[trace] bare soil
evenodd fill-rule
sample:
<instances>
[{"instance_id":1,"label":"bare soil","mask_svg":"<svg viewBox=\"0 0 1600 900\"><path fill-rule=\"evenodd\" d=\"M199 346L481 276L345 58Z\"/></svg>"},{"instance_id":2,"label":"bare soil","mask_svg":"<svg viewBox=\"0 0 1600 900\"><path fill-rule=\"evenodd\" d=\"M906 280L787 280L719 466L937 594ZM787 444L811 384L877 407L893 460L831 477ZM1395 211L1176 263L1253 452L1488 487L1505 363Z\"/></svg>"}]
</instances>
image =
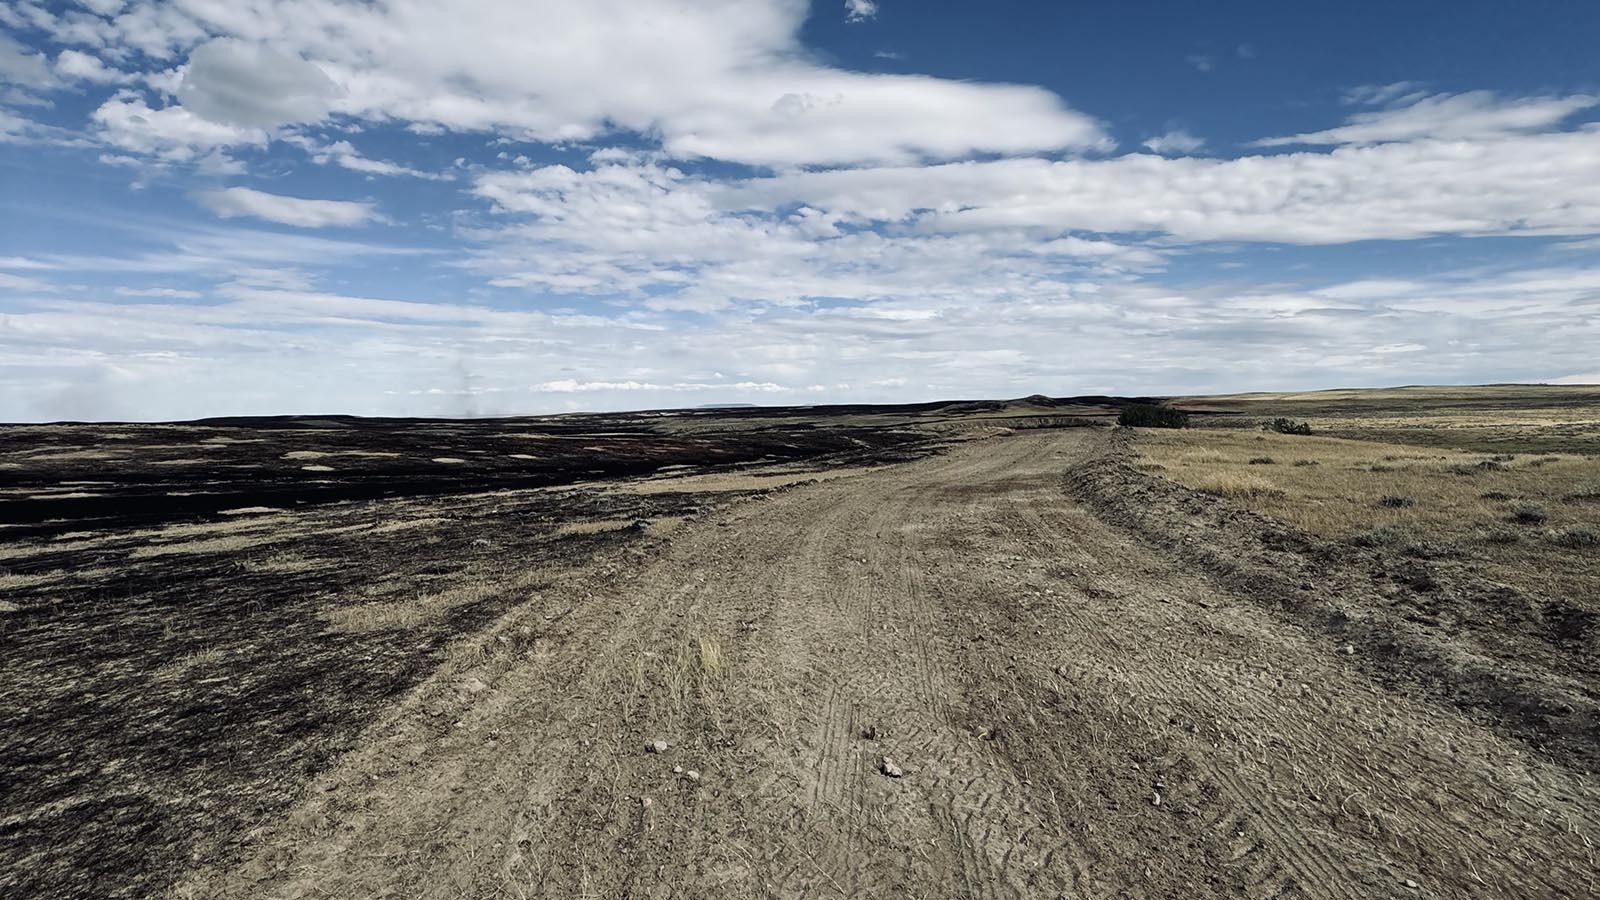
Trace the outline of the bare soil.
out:
<instances>
[{"instance_id":1,"label":"bare soil","mask_svg":"<svg viewBox=\"0 0 1600 900\"><path fill-rule=\"evenodd\" d=\"M626 564L581 571L509 610L480 639L480 652L453 660L396 705L282 818L249 837L237 861L192 873L174 891L194 897L1205 897L1572 897L1593 895L1599 791L1582 753L1555 749L1410 682L1380 678L1366 657L1262 598L1269 593L1200 569L1131 528L1110 526L1064 477L1107 455L1107 432L1078 429L1013 435L957 446L944 455L739 504L681 530Z\"/></svg>"}]
</instances>

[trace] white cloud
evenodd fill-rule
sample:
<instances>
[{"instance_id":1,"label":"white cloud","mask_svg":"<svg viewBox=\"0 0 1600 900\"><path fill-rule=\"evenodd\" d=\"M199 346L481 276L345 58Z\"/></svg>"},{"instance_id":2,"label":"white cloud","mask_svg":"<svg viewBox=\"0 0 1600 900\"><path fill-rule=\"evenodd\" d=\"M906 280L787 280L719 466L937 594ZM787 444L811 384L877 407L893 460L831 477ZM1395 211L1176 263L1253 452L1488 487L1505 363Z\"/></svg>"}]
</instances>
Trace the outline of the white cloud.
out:
<instances>
[{"instance_id":1,"label":"white cloud","mask_svg":"<svg viewBox=\"0 0 1600 900\"><path fill-rule=\"evenodd\" d=\"M530 386L529 390L538 393L637 392L684 392L733 391L741 393L785 393L808 389L788 387L770 382L721 382L709 383L678 382L667 384L633 381L588 381L582 382L572 379L563 379Z\"/></svg>"},{"instance_id":2,"label":"white cloud","mask_svg":"<svg viewBox=\"0 0 1600 900\"><path fill-rule=\"evenodd\" d=\"M854 22L862 22L876 17L878 10L878 3L874 0L845 0L844 4L847 21Z\"/></svg>"},{"instance_id":3,"label":"white cloud","mask_svg":"<svg viewBox=\"0 0 1600 900\"><path fill-rule=\"evenodd\" d=\"M130 74L108 67L97 57L76 50L68 49L58 53L54 66L55 72L62 77L98 84L115 84L126 83L134 79Z\"/></svg>"},{"instance_id":4,"label":"white cloud","mask_svg":"<svg viewBox=\"0 0 1600 900\"><path fill-rule=\"evenodd\" d=\"M1108 233L1156 231L1184 241L1244 240L1314 244L1441 235L1592 234L1600 230L1600 127L1572 132L1510 136L1471 142L1428 141L1344 147L1325 153L1299 153L1228 160L1131 155L1105 160L1013 160L782 174L717 190L717 203L727 209L770 208L801 202L852 223L884 222L932 233L982 232L1002 228L1073 230Z\"/></svg>"},{"instance_id":5,"label":"white cloud","mask_svg":"<svg viewBox=\"0 0 1600 900\"><path fill-rule=\"evenodd\" d=\"M1546 383L1566 385L1600 385L1600 371L1584 374L1576 374L1550 379Z\"/></svg>"},{"instance_id":6,"label":"white cloud","mask_svg":"<svg viewBox=\"0 0 1600 900\"><path fill-rule=\"evenodd\" d=\"M0 83L7 83L26 88L50 87L55 83L48 61L43 55L29 50L4 33L0 31Z\"/></svg>"},{"instance_id":7,"label":"white cloud","mask_svg":"<svg viewBox=\"0 0 1600 900\"><path fill-rule=\"evenodd\" d=\"M1142 146L1155 153L1162 155L1184 155L1194 153L1204 148L1206 141L1180 129L1176 129L1142 142Z\"/></svg>"},{"instance_id":8,"label":"white cloud","mask_svg":"<svg viewBox=\"0 0 1600 900\"><path fill-rule=\"evenodd\" d=\"M191 162L219 149L244 145L265 146L269 139L264 131L211 121L198 116L182 106L151 108L143 97L134 92L124 91L107 100L91 116L105 141L125 150L150 155L169 162Z\"/></svg>"},{"instance_id":9,"label":"white cloud","mask_svg":"<svg viewBox=\"0 0 1600 900\"><path fill-rule=\"evenodd\" d=\"M144 298L199 299L204 295L197 291L171 288L141 288L119 287L114 290L115 295L122 296Z\"/></svg>"},{"instance_id":10,"label":"white cloud","mask_svg":"<svg viewBox=\"0 0 1600 900\"><path fill-rule=\"evenodd\" d=\"M774 166L838 164L1111 148L1101 125L1039 87L972 83L928 77L857 73L816 62L797 41L807 5L786 0L602 0L581 4L508 0L397 0L384 4L329 4L315 0L244 4L192 0L180 6L137 4L114 20L114 44L164 59L192 47L178 93L186 109L220 124L259 130L291 122L318 122L331 113L457 131L497 131L518 139L558 142L595 139L616 129L646 135L671 154ZM201 43L208 31L221 36Z\"/></svg>"},{"instance_id":11,"label":"white cloud","mask_svg":"<svg viewBox=\"0 0 1600 900\"><path fill-rule=\"evenodd\" d=\"M360 225L380 219L373 203L298 198L267 193L243 187L233 187L221 190L201 192L195 196L202 205L223 218L246 216L293 226L313 228Z\"/></svg>"},{"instance_id":12,"label":"white cloud","mask_svg":"<svg viewBox=\"0 0 1600 900\"><path fill-rule=\"evenodd\" d=\"M93 12L102 16L112 16L121 11L125 4L125 0L77 0L78 3Z\"/></svg>"},{"instance_id":13,"label":"white cloud","mask_svg":"<svg viewBox=\"0 0 1600 900\"><path fill-rule=\"evenodd\" d=\"M19 291L42 291L46 292L59 290L57 286L43 280L0 272L0 289Z\"/></svg>"},{"instance_id":14,"label":"white cloud","mask_svg":"<svg viewBox=\"0 0 1600 900\"><path fill-rule=\"evenodd\" d=\"M1426 139L1459 140L1539 131L1555 126L1575 113L1600 105L1600 97L1581 95L1554 97L1504 98L1486 90L1463 93L1401 98L1402 105L1352 116L1344 126L1286 137L1266 138L1253 143L1258 146L1369 144ZM1377 90L1367 102L1381 102L1396 85Z\"/></svg>"},{"instance_id":15,"label":"white cloud","mask_svg":"<svg viewBox=\"0 0 1600 900\"><path fill-rule=\"evenodd\" d=\"M1343 94L1342 101L1347 105L1401 105L1428 96L1421 82L1407 81L1400 81L1381 85L1364 85L1349 89Z\"/></svg>"},{"instance_id":16,"label":"white cloud","mask_svg":"<svg viewBox=\"0 0 1600 900\"><path fill-rule=\"evenodd\" d=\"M189 55L188 65L177 92L184 107L212 121L248 128L269 128L290 123L319 121L327 114L338 88L315 64L269 47L230 39L215 39L195 48Z\"/></svg>"},{"instance_id":17,"label":"white cloud","mask_svg":"<svg viewBox=\"0 0 1600 900\"><path fill-rule=\"evenodd\" d=\"M426 172L414 168L383 160L374 159L364 156L348 141L343 140L322 144L306 136L292 135L284 138L288 142L302 147L318 165L332 164L348 170L368 175L413 177L428 180L448 180L450 176Z\"/></svg>"}]
</instances>

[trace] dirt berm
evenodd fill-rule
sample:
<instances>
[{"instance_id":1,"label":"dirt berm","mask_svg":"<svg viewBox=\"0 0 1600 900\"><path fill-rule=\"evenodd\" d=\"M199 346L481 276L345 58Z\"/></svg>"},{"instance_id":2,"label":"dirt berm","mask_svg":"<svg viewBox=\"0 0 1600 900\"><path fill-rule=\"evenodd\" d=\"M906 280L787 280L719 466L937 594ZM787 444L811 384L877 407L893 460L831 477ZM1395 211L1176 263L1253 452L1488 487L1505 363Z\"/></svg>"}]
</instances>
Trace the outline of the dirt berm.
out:
<instances>
[{"instance_id":1,"label":"dirt berm","mask_svg":"<svg viewBox=\"0 0 1600 900\"><path fill-rule=\"evenodd\" d=\"M946 455L806 486L697 521L628 560L533 595L371 729L362 746L313 784L288 818L246 840L237 859L187 878L176 891L190 897L864 897L1595 897L1593 844L1600 799L1582 742L1584 686L1522 658L1508 685L1539 678L1538 697L1567 696L1575 711L1524 720L1448 694L1435 672L1400 678L1357 633L1308 624L1299 574L1258 582L1198 560L1242 556L1219 529L1176 508L1171 540L1150 540L1158 528L1086 502L1092 484L1063 482L1109 450L1104 429L1033 432L959 445ZM1502 665L1466 633L1460 664Z\"/></svg>"}]
</instances>

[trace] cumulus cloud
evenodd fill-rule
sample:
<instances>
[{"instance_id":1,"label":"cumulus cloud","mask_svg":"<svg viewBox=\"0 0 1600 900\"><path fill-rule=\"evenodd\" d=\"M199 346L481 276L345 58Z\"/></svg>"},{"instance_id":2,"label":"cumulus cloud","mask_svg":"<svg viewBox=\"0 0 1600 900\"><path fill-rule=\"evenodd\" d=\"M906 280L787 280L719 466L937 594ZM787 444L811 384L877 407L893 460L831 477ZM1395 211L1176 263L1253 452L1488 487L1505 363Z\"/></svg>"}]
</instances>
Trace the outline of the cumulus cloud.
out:
<instances>
[{"instance_id":1,"label":"cumulus cloud","mask_svg":"<svg viewBox=\"0 0 1600 900\"><path fill-rule=\"evenodd\" d=\"M67 49L58 54L54 66L55 72L62 77L98 84L119 84L133 81L133 75L107 67L98 57L75 50Z\"/></svg>"},{"instance_id":2,"label":"cumulus cloud","mask_svg":"<svg viewBox=\"0 0 1600 900\"><path fill-rule=\"evenodd\" d=\"M151 107L143 96L130 90L113 95L90 116L105 141L125 150L150 155L169 162L190 162L220 149L245 145L266 146L269 137L263 130L216 122L203 118L182 106Z\"/></svg>"},{"instance_id":3,"label":"cumulus cloud","mask_svg":"<svg viewBox=\"0 0 1600 900\"><path fill-rule=\"evenodd\" d=\"M222 218L251 217L286 225L311 228L360 225L380 219L374 204L366 202L308 199L272 194L242 187L233 187L221 190L200 192L195 196L199 203Z\"/></svg>"},{"instance_id":4,"label":"cumulus cloud","mask_svg":"<svg viewBox=\"0 0 1600 900\"><path fill-rule=\"evenodd\" d=\"M1600 97L1585 95L1507 98L1487 91L1402 97L1400 105L1352 116L1345 125L1321 131L1257 140L1255 146L1370 144L1425 139L1459 140L1538 131L1557 125L1575 113L1600 105ZM1409 87L1402 84L1375 89L1366 102L1382 102L1392 97L1391 92Z\"/></svg>"},{"instance_id":5,"label":"cumulus cloud","mask_svg":"<svg viewBox=\"0 0 1600 900\"><path fill-rule=\"evenodd\" d=\"M318 121L327 114L338 88L315 64L264 45L229 39L215 39L193 49L177 93L182 106L211 121L244 128L270 128L289 123Z\"/></svg>"},{"instance_id":6,"label":"cumulus cloud","mask_svg":"<svg viewBox=\"0 0 1600 900\"><path fill-rule=\"evenodd\" d=\"M1176 129L1144 141L1141 145L1152 152L1162 155L1182 155L1194 153L1204 148L1205 144L1204 140L1180 129Z\"/></svg>"},{"instance_id":7,"label":"cumulus cloud","mask_svg":"<svg viewBox=\"0 0 1600 900\"><path fill-rule=\"evenodd\" d=\"M497 131L519 139L555 142L589 140L622 129L657 140L670 155L772 166L847 164L959 157L971 154L1109 150L1112 144L1102 126L1043 88L845 71L814 61L797 40L807 5L786 0L597 0L579 5L517 0L397 0L384 4L329 4L320 0L286 0L271 4L135 4L112 20L89 18L98 25L78 37L168 60L187 48L187 64L175 89L184 110L213 123L251 131L322 120L331 115L400 121L422 130ZM52 32L64 37L65 18L53 17Z\"/></svg>"},{"instance_id":8,"label":"cumulus cloud","mask_svg":"<svg viewBox=\"0 0 1600 900\"><path fill-rule=\"evenodd\" d=\"M847 21L854 22L862 22L876 17L878 10L878 4L873 0L845 0L844 4Z\"/></svg>"}]
</instances>

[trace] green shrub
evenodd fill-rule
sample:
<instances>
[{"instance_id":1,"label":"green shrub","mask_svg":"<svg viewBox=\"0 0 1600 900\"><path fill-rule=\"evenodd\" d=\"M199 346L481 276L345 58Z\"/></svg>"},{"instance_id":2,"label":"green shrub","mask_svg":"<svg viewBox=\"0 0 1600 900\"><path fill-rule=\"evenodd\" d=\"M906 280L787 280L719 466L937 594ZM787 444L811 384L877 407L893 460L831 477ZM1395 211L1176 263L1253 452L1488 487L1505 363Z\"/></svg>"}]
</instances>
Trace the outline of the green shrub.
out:
<instances>
[{"instance_id":1,"label":"green shrub","mask_svg":"<svg viewBox=\"0 0 1600 900\"><path fill-rule=\"evenodd\" d=\"M1119 424L1128 427L1183 428L1188 426L1188 416L1186 412L1168 407L1150 404L1131 404L1122 408L1119 417Z\"/></svg>"},{"instance_id":2,"label":"green shrub","mask_svg":"<svg viewBox=\"0 0 1600 900\"><path fill-rule=\"evenodd\" d=\"M1263 430L1290 435L1312 435L1312 429L1310 424L1283 417L1279 417L1269 421L1262 426Z\"/></svg>"}]
</instances>

